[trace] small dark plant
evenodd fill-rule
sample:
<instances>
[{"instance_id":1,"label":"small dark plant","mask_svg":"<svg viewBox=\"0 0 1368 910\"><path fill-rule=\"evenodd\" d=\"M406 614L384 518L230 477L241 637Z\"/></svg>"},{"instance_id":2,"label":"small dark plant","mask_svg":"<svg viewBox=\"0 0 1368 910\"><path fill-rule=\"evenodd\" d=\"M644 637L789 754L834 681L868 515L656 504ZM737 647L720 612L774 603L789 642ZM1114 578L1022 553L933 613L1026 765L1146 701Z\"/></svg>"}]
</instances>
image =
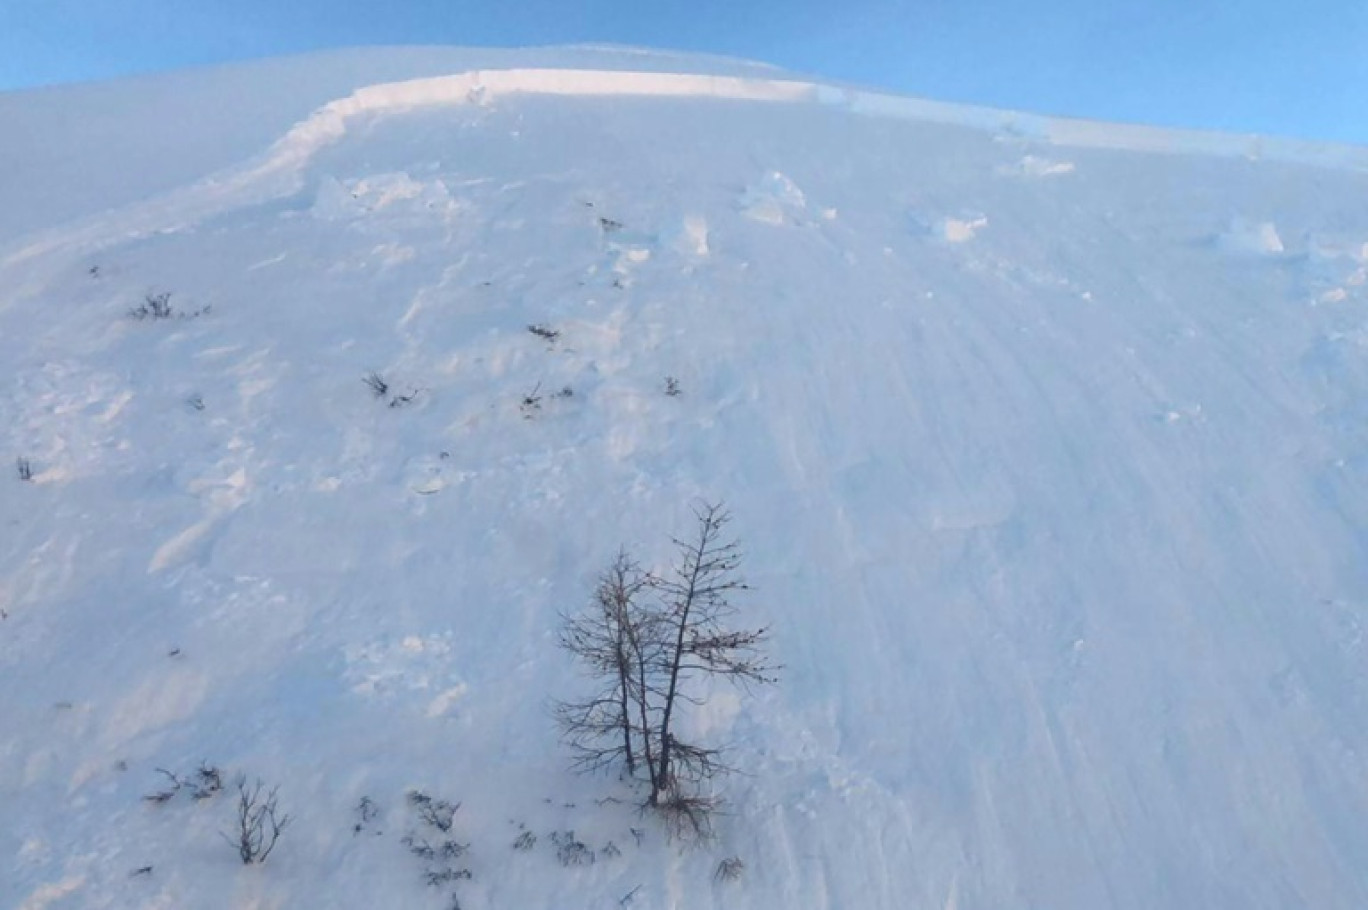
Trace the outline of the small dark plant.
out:
<instances>
[{"instance_id":1,"label":"small dark plant","mask_svg":"<svg viewBox=\"0 0 1368 910\"><path fill-rule=\"evenodd\" d=\"M408 847L409 852L421 859L426 860L431 860L436 858L436 849L429 844L426 840L419 838L412 834L408 834L400 841L404 846Z\"/></svg>"},{"instance_id":2,"label":"small dark plant","mask_svg":"<svg viewBox=\"0 0 1368 910\"><path fill-rule=\"evenodd\" d=\"M221 771L216 767L202 761L198 768L190 776L182 777L166 769L156 768L157 772L166 778L167 784L161 789L144 796L144 800L156 804L162 804L168 802L182 791L188 792L193 800L201 801L213 798L224 788ZM180 649L176 649L172 654L178 654Z\"/></svg>"},{"instance_id":3,"label":"small dark plant","mask_svg":"<svg viewBox=\"0 0 1368 910\"><path fill-rule=\"evenodd\" d=\"M537 837L532 831L523 831L515 840L512 845L513 849L523 852L531 851L537 843Z\"/></svg>"},{"instance_id":4,"label":"small dark plant","mask_svg":"<svg viewBox=\"0 0 1368 910\"><path fill-rule=\"evenodd\" d=\"M616 220L604 217L600 217L599 222L601 229L606 233L614 233L623 229L623 224Z\"/></svg>"},{"instance_id":5,"label":"small dark plant","mask_svg":"<svg viewBox=\"0 0 1368 910\"><path fill-rule=\"evenodd\" d=\"M129 311L129 315L140 320L150 319L155 320L168 319L174 315L174 311L170 303L171 295L170 291L160 293L148 293L141 304Z\"/></svg>"},{"instance_id":6,"label":"small dark plant","mask_svg":"<svg viewBox=\"0 0 1368 910\"><path fill-rule=\"evenodd\" d=\"M733 856L720 861L714 874L714 881L720 883L736 881L744 874L745 864L739 857Z\"/></svg>"},{"instance_id":7,"label":"small dark plant","mask_svg":"<svg viewBox=\"0 0 1368 910\"><path fill-rule=\"evenodd\" d=\"M167 778L168 785L158 790L144 796L144 800L156 804L163 804L169 801L185 786L185 782L172 772L158 767L157 772Z\"/></svg>"},{"instance_id":8,"label":"small dark plant","mask_svg":"<svg viewBox=\"0 0 1368 910\"><path fill-rule=\"evenodd\" d=\"M532 334L548 342L554 343L560 336L560 332L543 324L529 324L526 329Z\"/></svg>"},{"instance_id":9,"label":"small dark plant","mask_svg":"<svg viewBox=\"0 0 1368 910\"><path fill-rule=\"evenodd\" d=\"M420 790L409 791L407 798L421 822L443 834L449 834L454 824L455 813L460 809L460 804L434 798ZM403 843L410 848L410 852L424 859L456 859L467 851L468 845L447 839L434 846L424 839L411 833L403 839Z\"/></svg>"},{"instance_id":10,"label":"small dark plant","mask_svg":"<svg viewBox=\"0 0 1368 910\"><path fill-rule=\"evenodd\" d=\"M373 371L363 377L363 381L371 390L375 397L380 398L386 396L389 390L389 385L378 372Z\"/></svg>"},{"instance_id":11,"label":"small dark plant","mask_svg":"<svg viewBox=\"0 0 1368 910\"><path fill-rule=\"evenodd\" d=\"M586 844L576 838L572 830L562 832L555 832L550 835L552 841L557 848L557 859L564 867L591 865L595 862L595 855L593 850Z\"/></svg>"},{"instance_id":12,"label":"small dark plant","mask_svg":"<svg viewBox=\"0 0 1368 910\"><path fill-rule=\"evenodd\" d=\"M467 852L469 846L443 836L434 844L412 830L400 840L416 858L433 865L424 870L423 877L429 886L437 887L472 878L470 869L455 867L453 863ZM406 795L408 803L423 824L443 835L450 834L460 804L434 798L423 791L413 790ZM458 896L452 893L450 907L460 907Z\"/></svg>"},{"instance_id":13,"label":"small dark plant","mask_svg":"<svg viewBox=\"0 0 1368 910\"><path fill-rule=\"evenodd\" d=\"M609 858L615 858L621 856L621 849L617 847L615 843L611 841L599 850L600 855Z\"/></svg>"},{"instance_id":14,"label":"small dark plant","mask_svg":"<svg viewBox=\"0 0 1368 910\"><path fill-rule=\"evenodd\" d=\"M358 834L379 816L379 809L373 801L367 796L363 796L354 810L357 820L354 824L353 829L354 835Z\"/></svg>"},{"instance_id":15,"label":"small dark plant","mask_svg":"<svg viewBox=\"0 0 1368 910\"><path fill-rule=\"evenodd\" d=\"M542 396L539 394L540 388L540 383L537 383L533 390L527 394L523 396L520 406L524 419L532 419L541 409Z\"/></svg>"},{"instance_id":16,"label":"small dark plant","mask_svg":"<svg viewBox=\"0 0 1368 910\"><path fill-rule=\"evenodd\" d=\"M219 768L202 761L190 781L192 799L199 801L214 798L223 788L222 776Z\"/></svg>"},{"instance_id":17,"label":"small dark plant","mask_svg":"<svg viewBox=\"0 0 1368 910\"><path fill-rule=\"evenodd\" d=\"M469 880L473 878L472 872L467 869L455 869L448 868L440 870L430 870L425 873L425 880L430 887L438 887L459 880Z\"/></svg>"},{"instance_id":18,"label":"small dark plant","mask_svg":"<svg viewBox=\"0 0 1368 910\"><path fill-rule=\"evenodd\" d=\"M678 397L681 393L681 389L678 380L672 376L665 377L665 394L670 397Z\"/></svg>"},{"instance_id":19,"label":"small dark plant","mask_svg":"<svg viewBox=\"0 0 1368 910\"><path fill-rule=\"evenodd\" d=\"M455 812L459 809L459 804L453 804L443 800L435 800L429 799L417 808L420 820L444 833L449 832L453 826Z\"/></svg>"},{"instance_id":20,"label":"small dark plant","mask_svg":"<svg viewBox=\"0 0 1368 910\"><path fill-rule=\"evenodd\" d=\"M222 834L225 840L237 850L239 857L244 865L260 864L266 861L277 842L280 835L292 821L291 816L278 812L278 785L266 791L260 780L249 786L244 776L237 779L238 800L235 831L231 837L227 832Z\"/></svg>"},{"instance_id":21,"label":"small dark plant","mask_svg":"<svg viewBox=\"0 0 1368 910\"><path fill-rule=\"evenodd\" d=\"M16 462L17 471L19 479L24 482L29 482L33 480L33 470L31 462L27 457L19 457Z\"/></svg>"},{"instance_id":22,"label":"small dark plant","mask_svg":"<svg viewBox=\"0 0 1368 910\"><path fill-rule=\"evenodd\" d=\"M401 840L402 844L408 848L409 852L421 859L428 860L444 859L449 860L459 858L468 850L469 845L450 840L442 841L435 845L425 839L414 834L410 833Z\"/></svg>"},{"instance_id":23,"label":"small dark plant","mask_svg":"<svg viewBox=\"0 0 1368 910\"><path fill-rule=\"evenodd\" d=\"M171 802L171 798L176 794L180 787L176 787L171 790L158 790L144 796L144 801L160 806L162 803Z\"/></svg>"},{"instance_id":24,"label":"small dark plant","mask_svg":"<svg viewBox=\"0 0 1368 910\"><path fill-rule=\"evenodd\" d=\"M389 407L395 409L404 407L412 403L420 393L421 389L412 389L407 395L396 395L392 397L389 403Z\"/></svg>"},{"instance_id":25,"label":"small dark plant","mask_svg":"<svg viewBox=\"0 0 1368 910\"><path fill-rule=\"evenodd\" d=\"M661 819L671 840L690 846L704 845L714 840L713 818L721 805L716 798L708 795L670 790L662 792L653 808Z\"/></svg>"},{"instance_id":26,"label":"small dark plant","mask_svg":"<svg viewBox=\"0 0 1368 910\"><path fill-rule=\"evenodd\" d=\"M141 321L146 320L160 321L175 318L181 319L192 318L208 315L212 309L212 304L190 312L175 309L170 302L172 296L170 292L148 293L141 304L127 311L130 317Z\"/></svg>"}]
</instances>

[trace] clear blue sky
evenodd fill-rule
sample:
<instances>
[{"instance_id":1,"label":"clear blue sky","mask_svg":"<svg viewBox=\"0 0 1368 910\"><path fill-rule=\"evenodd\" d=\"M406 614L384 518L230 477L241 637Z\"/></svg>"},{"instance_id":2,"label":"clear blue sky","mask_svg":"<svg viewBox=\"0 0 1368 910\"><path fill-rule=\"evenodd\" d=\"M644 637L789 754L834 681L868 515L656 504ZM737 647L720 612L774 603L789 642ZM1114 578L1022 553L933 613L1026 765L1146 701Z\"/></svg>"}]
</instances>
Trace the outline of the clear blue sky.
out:
<instances>
[{"instance_id":1,"label":"clear blue sky","mask_svg":"<svg viewBox=\"0 0 1368 910\"><path fill-rule=\"evenodd\" d=\"M927 97L1097 118L1291 135L1368 144L1368 0L1042 0L1033 4L1008 0L662 0L232 0L0 0L0 90L352 45L435 44L490 46L604 42L712 52L763 60L791 69Z\"/></svg>"}]
</instances>

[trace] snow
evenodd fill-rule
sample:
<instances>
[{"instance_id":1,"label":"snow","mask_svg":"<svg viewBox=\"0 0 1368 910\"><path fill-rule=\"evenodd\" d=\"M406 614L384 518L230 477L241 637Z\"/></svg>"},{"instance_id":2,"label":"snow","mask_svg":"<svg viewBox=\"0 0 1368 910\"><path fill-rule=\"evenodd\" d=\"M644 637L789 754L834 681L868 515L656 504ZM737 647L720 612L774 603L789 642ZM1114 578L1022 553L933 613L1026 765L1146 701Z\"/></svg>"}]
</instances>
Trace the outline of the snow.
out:
<instances>
[{"instance_id":1,"label":"snow","mask_svg":"<svg viewBox=\"0 0 1368 910\"><path fill-rule=\"evenodd\" d=\"M1222 249L1229 253L1255 256L1278 255L1285 252L1285 248L1274 223L1269 221L1250 223L1235 216L1226 231L1219 235L1218 242Z\"/></svg>"},{"instance_id":2,"label":"snow","mask_svg":"<svg viewBox=\"0 0 1368 910\"><path fill-rule=\"evenodd\" d=\"M879 95L730 61L584 47L494 52L435 49L357 51L1 97L0 222L0 454L32 461L33 479L0 481L0 730L0 907L446 907L583 907L1352 908L1368 905L1368 691L1363 634L1368 598L1368 150L1037 117ZM727 500L746 545L747 623L772 627L782 683L750 694L719 687L687 723L735 750L716 846L683 851L634 810L625 784L571 774L546 706L585 683L554 643L558 612L578 608L620 544L659 565L698 497ZM231 797L143 799L204 761L275 784L295 821L266 865L244 868L218 836L232 817ZM423 830L404 794L414 788L461 803L454 829L474 878L429 888L401 838ZM562 867L550 836L569 831L597 853L593 865ZM169 319L129 316L153 293L169 293ZM744 860L739 881L715 881L719 860ZM361 380L375 370L390 387L378 397ZM357 821L363 795L380 816Z\"/></svg>"}]
</instances>

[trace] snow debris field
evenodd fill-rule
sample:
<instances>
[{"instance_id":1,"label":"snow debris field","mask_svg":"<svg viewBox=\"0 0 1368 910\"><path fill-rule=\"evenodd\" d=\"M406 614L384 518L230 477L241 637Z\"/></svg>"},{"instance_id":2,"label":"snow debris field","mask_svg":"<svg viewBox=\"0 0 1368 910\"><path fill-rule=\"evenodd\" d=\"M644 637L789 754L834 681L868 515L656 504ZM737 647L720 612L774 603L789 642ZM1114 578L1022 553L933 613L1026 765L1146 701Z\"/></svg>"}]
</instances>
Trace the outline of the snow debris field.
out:
<instances>
[{"instance_id":1,"label":"snow debris field","mask_svg":"<svg viewBox=\"0 0 1368 910\"><path fill-rule=\"evenodd\" d=\"M0 907L16 908L613 910L1140 910L1368 908L1368 149L1062 120L879 95L732 61L605 48L488 52L426 48L335 53L0 97ZM726 502L745 551L741 623L769 628L777 685L701 687L683 729L729 750L713 844L674 844L617 774L574 774L550 707L588 682L557 641L561 614L581 609L619 547L663 567L699 502ZM243 864L234 844L238 776L274 789L288 822L266 864Z\"/></svg>"}]
</instances>

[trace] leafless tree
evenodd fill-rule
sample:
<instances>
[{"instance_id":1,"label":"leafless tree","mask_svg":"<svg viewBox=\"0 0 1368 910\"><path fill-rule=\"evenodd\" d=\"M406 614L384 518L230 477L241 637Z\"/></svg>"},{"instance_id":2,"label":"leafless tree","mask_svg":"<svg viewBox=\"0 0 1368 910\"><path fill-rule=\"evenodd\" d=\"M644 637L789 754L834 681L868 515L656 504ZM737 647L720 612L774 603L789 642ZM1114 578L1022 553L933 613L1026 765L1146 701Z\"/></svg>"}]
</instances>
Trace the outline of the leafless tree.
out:
<instances>
[{"instance_id":1,"label":"leafless tree","mask_svg":"<svg viewBox=\"0 0 1368 910\"><path fill-rule=\"evenodd\" d=\"M636 775L639 758L652 770L654 755L649 736L649 691L652 670L658 658L657 616L641 601L654 581L623 549L599 578L590 610L578 615L563 617L559 643L578 658L601 683L599 690L583 700L557 703L556 714L566 740L576 754L575 765L585 771L600 770L621 761L629 775Z\"/></svg>"},{"instance_id":2,"label":"leafless tree","mask_svg":"<svg viewBox=\"0 0 1368 910\"><path fill-rule=\"evenodd\" d=\"M658 752L648 805L657 805L664 794L677 793L680 783L708 780L721 769L717 762L718 750L683 743L673 734L679 701L697 702L681 686L695 676L721 676L741 684L774 682L774 670L762 650L769 637L766 629L732 630L726 624L737 612L730 602L732 595L749 589L738 572L742 557L739 541L724 538L730 515L722 504L703 503L695 508L696 528L691 537L673 539L679 554L676 563L655 585L661 599L661 624L669 636L658 672L666 679L660 718L655 730Z\"/></svg>"},{"instance_id":3,"label":"leafless tree","mask_svg":"<svg viewBox=\"0 0 1368 910\"><path fill-rule=\"evenodd\" d=\"M597 770L621 762L627 773L650 784L646 805L662 812L672 833L693 840L708 840L717 800L701 791L701 786L725 770L718 748L682 741L676 734L682 704L702 704L691 690L699 679L721 676L741 685L773 682L775 669L763 651L769 635L765 628L734 630L728 625L736 614L731 597L748 589L738 570L743 557L739 542L726 536L730 515L721 504L702 503L695 508L696 529L688 538L676 538L677 560L660 576L647 573L623 550L601 577L590 610L563 620L561 644L584 663L601 685L588 699L558 704L557 716L581 770Z\"/></svg>"}]
</instances>

